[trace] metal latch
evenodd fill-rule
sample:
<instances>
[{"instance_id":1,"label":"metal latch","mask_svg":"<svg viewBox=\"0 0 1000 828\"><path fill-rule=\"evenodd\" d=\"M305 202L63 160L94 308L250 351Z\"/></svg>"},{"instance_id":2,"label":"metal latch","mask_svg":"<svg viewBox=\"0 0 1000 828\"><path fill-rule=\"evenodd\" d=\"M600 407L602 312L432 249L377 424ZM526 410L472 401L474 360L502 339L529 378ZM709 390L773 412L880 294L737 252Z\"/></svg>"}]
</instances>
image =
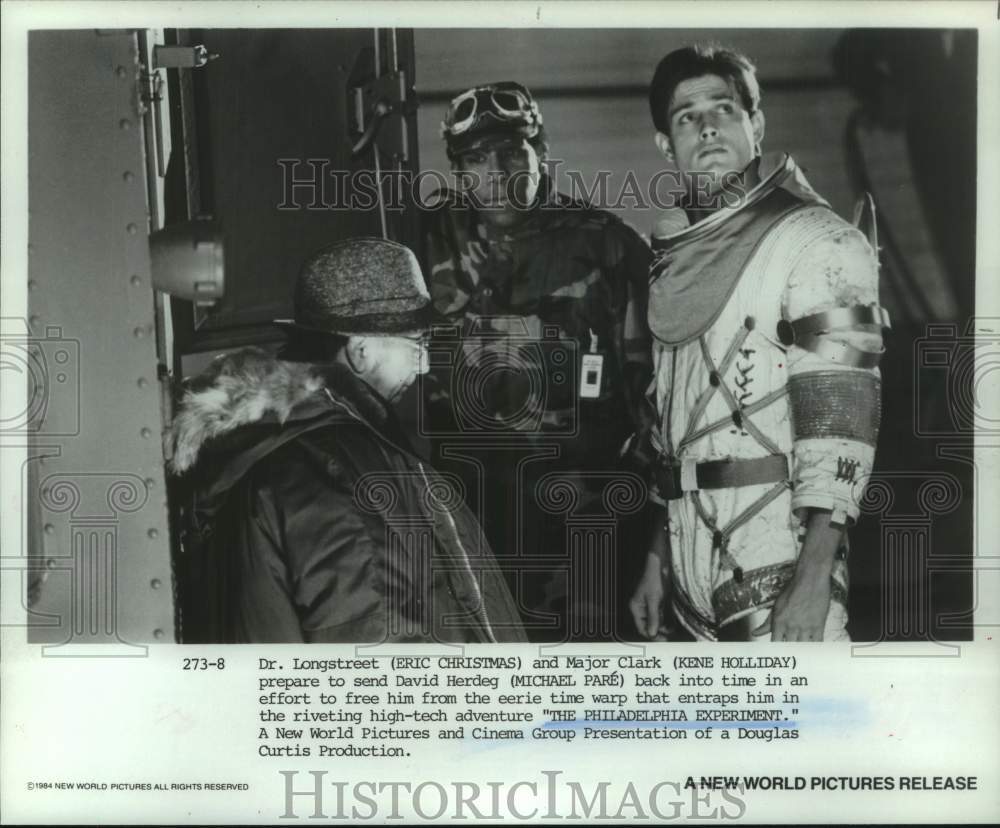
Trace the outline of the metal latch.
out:
<instances>
[{"instance_id":1,"label":"metal latch","mask_svg":"<svg viewBox=\"0 0 1000 828\"><path fill-rule=\"evenodd\" d=\"M408 134L406 116L414 108L407 101L405 72L400 71L384 74L362 86L354 88L354 120L355 132L362 133L352 147L352 155L356 157L362 154L374 143L384 154L404 162L408 161Z\"/></svg>"},{"instance_id":2,"label":"metal latch","mask_svg":"<svg viewBox=\"0 0 1000 828\"><path fill-rule=\"evenodd\" d=\"M140 102L139 109L140 115L145 116L151 106L153 110L153 125L152 130L155 142L155 151L157 170L157 175L161 178L165 176L166 166L162 129L162 117L161 106L163 98L163 78L160 72L154 69L153 73L143 71L140 75Z\"/></svg>"},{"instance_id":3,"label":"metal latch","mask_svg":"<svg viewBox=\"0 0 1000 828\"><path fill-rule=\"evenodd\" d=\"M204 45L155 45L153 51L153 63L154 69L165 68L199 68L205 65L211 60L218 58L219 54L210 54Z\"/></svg>"}]
</instances>

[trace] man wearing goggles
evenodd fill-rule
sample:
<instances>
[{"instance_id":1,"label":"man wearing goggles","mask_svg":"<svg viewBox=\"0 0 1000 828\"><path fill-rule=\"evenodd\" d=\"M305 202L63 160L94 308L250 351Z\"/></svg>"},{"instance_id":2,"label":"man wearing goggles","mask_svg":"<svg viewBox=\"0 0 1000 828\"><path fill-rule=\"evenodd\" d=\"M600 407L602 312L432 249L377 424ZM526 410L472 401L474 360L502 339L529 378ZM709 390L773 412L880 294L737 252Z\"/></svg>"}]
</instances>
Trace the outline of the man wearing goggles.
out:
<instances>
[{"instance_id":1,"label":"man wearing goggles","mask_svg":"<svg viewBox=\"0 0 1000 828\"><path fill-rule=\"evenodd\" d=\"M453 99L442 127L449 158L453 164L461 192L486 223L499 228L513 227L525 220L538 195L540 179L540 164L546 156L547 145L542 118L537 105L526 88L514 82L502 82L468 90Z\"/></svg>"},{"instance_id":2,"label":"man wearing goggles","mask_svg":"<svg viewBox=\"0 0 1000 828\"><path fill-rule=\"evenodd\" d=\"M496 84L473 88L459 95L452 100L445 124L446 134L453 138L475 132L482 127L484 120L492 119L498 123L524 122L529 129L541 127L542 121L537 104L532 99L526 88L514 82L502 82Z\"/></svg>"},{"instance_id":3,"label":"man wearing goggles","mask_svg":"<svg viewBox=\"0 0 1000 828\"><path fill-rule=\"evenodd\" d=\"M651 251L638 234L612 214L558 193L543 167L549 149L541 112L528 89L513 81L471 87L452 100L441 128L458 187L438 192L435 207L424 212L422 263L442 335L432 343L431 370L423 383L427 421L441 468L452 458L452 470L464 478L468 498L480 512L489 541L505 564L531 639L552 641L614 638L616 606L625 602L613 592L611 570L596 577L570 557L569 520L601 510L603 490L621 477L622 447L644 421L638 408L651 375L645 287ZM553 510L546 499L546 485L569 482L579 498L570 514ZM632 523L614 514L614 557L625 547ZM450 341L448 360L435 356Z\"/></svg>"}]
</instances>

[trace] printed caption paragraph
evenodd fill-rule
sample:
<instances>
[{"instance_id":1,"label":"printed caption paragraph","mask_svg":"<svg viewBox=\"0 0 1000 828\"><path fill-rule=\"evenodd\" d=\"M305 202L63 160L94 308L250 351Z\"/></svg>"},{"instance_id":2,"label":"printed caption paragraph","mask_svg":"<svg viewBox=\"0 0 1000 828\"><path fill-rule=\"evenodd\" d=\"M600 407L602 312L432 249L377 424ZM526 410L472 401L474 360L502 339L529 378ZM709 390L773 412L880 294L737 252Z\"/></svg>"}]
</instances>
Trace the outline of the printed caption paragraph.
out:
<instances>
[{"instance_id":1,"label":"printed caption paragraph","mask_svg":"<svg viewBox=\"0 0 1000 828\"><path fill-rule=\"evenodd\" d=\"M800 737L799 705L810 684L807 676L797 673L795 656L674 657L644 656L594 657L589 656L509 657L399 657L259 659L256 682L259 694L258 751L262 757L410 757L435 740L538 740L542 741L730 739L777 742Z\"/></svg>"}]
</instances>

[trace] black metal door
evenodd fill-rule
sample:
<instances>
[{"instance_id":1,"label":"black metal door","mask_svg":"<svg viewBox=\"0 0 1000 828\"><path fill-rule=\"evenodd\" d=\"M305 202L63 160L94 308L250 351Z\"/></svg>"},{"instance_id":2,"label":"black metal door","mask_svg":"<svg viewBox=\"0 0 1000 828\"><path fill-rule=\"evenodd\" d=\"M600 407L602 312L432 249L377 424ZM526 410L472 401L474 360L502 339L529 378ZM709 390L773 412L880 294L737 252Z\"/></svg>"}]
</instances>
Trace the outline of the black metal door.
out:
<instances>
[{"instance_id":1,"label":"black metal door","mask_svg":"<svg viewBox=\"0 0 1000 828\"><path fill-rule=\"evenodd\" d=\"M398 186L398 179L417 168L412 31L407 30L339 29L287 30L234 29L176 31L175 42L204 45L213 58L201 69L170 69L172 152L169 171L167 223L210 215L221 227L225 250L225 297L208 310L174 299L172 311L177 356L275 340L271 319L290 316L293 282L305 257L322 246L352 236L385 236L406 243L415 241L408 188Z\"/></svg>"}]
</instances>

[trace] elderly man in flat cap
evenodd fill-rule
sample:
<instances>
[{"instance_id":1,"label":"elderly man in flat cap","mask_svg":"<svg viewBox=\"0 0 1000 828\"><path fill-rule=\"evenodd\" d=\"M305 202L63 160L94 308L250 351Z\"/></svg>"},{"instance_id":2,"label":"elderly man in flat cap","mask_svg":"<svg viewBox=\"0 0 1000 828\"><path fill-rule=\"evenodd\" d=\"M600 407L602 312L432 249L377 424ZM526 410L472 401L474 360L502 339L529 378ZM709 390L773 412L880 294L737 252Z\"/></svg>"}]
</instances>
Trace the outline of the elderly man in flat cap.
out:
<instances>
[{"instance_id":1,"label":"elderly man in flat cap","mask_svg":"<svg viewBox=\"0 0 1000 828\"><path fill-rule=\"evenodd\" d=\"M487 642L524 640L518 614L479 526L452 485L414 455L390 407L428 366L424 335L431 307L417 261L407 247L379 239L353 239L323 249L306 262L296 286L294 320L276 320L289 332L290 342L276 360L257 348L222 356L186 392L172 430L172 469L191 482L188 546L199 547L201 601L184 639L223 642L391 642L412 641Z\"/></svg>"}]
</instances>

